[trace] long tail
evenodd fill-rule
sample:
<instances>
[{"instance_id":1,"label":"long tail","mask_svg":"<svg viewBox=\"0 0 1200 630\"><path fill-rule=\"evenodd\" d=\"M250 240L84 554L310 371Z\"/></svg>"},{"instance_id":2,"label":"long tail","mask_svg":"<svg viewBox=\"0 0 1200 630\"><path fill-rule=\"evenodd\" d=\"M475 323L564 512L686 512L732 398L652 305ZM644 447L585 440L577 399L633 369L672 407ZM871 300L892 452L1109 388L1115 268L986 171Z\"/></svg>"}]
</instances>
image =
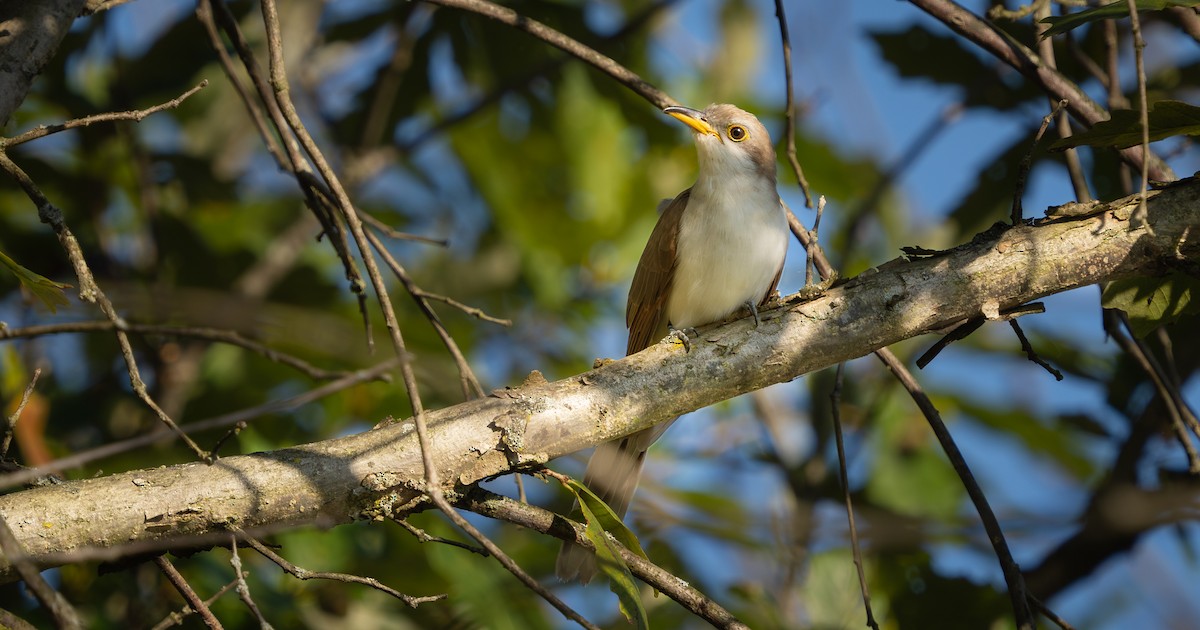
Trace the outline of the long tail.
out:
<instances>
[{"instance_id":1,"label":"long tail","mask_svg":"<svg viewBox=\"0 0 1200 630\"><path fill-rule=\"evenodd\" d=\"M625 515L638 484L647 449L662 433L670 423L668 422L598 446L588 463L583 482L621 518ZM573 543L565 542L560 550L556 563L556 574L561 581L578 580L585 584L593 578L597 571L596 559L593 552Z\"/></svg>"}]
</instances>

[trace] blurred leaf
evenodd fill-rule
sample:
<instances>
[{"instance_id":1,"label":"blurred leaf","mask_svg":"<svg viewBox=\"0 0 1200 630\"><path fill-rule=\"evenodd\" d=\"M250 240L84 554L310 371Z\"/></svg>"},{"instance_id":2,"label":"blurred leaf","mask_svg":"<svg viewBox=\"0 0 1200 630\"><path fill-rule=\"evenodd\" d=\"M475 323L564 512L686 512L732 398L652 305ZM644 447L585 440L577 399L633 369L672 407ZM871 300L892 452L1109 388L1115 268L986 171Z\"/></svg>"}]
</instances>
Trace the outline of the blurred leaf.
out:
<instances>
[{"instance_id":1,"label":"blurred leaf","mask_svg":"<svg viewBox=\"0 0 1200 630\"><path fill-rule=\"evenodd\" d=\"M1031 137L1017 136L1011 144L996 155L993 160L980 170L974 187L970 189L950 214L950 218L957 227L952 242L959 242L965 237L981 232L997 221L1007 217L1011 208L1018 164L1029 149Z\"/></svg>"},{"instance_id":2,"label":"blurred leaf","mask_svg":"<svg viewBox=\"0 0 1200 630\"><path fill-rule=\"evenodd\" d=\"M1139 110L1112 110L1110 120L1097 123L1090 129L1056 141L1050 146L1051 150L1060 150L1083 145L1097 147L1124 148L1141 144L1143 137ZM1200 135L1200 108L1180 101L1166 100L1151 104L1148 114L1149 126L1149 138L1151 142L1181 135L1193 136Z\"/></svg>"},{"instance_id":3,"label":"blurred leaf","mask_svg":"<svg viewBox=\"0 0 1200 630\"><path fill-rule=\"evenodd\" d=\"M56 312L57 306L69 306L69 300L62 290L72 285L54 282L45 277L31 271L20 265L0 251L0 263L7 267L16 276L19 283L28 290L37 298L52 312Z\"/></svg>"},{"instance_id":4,"label":"blurred leaf","mask_svg":"<svg viewBox=\"0 0 1200 630\"><path fill-rule=\"evenodd\" d=\"M1017 80L1016 74L1001 74L998 64L990 61L986 63L970 49L963 38L947 34L943 35L921 26L914 25L903 31L872 32L871 36L879 46L886 61L894 67L901 77L926 79L945 86L950 86L964 90L963 104L969 107L987 107L1003 110L1011 109L1039 97L1040 93L1029 82Z\"/></svg>"},{"instance_id":5,"label":"blurred leaf","mask_svg":"<svg viewBox=\"0 0 1200 630\"><path fill-rule=\"evenodd\" d=\"M1103 307L1122 310L1128 315L1134 334L1141 338L1162 325L1172 323L1183 315L1200 313L1200 300L1193 299L1200 296L1200 278L1181 274L1170 274L1161 278L1138 277L1110 282L1103 288L1102 303Z\"/></svg>"},{"instance_id":6,"label":"blurred leaf","mask_svg":"<svg viewBox=\"0 0 1200 630\"><path fill-rule=\"evenodd\" d=\"M1070 14L1046 17L1039 21L1052 26L1042 33L1042 37L1048 37L1066 32L1084 24L1105 19L1117 19L1129 15L1127 0L1117 0L1112 3ZM1200 5L1200 0L1134 0L1139 11L1161 10L1171 7L1191 7Z\"/></svg>"},{"instance_id":7,"label":"blurred leaf","mask_svg":"<svg viewBox=\"0 0 1200 630\"><path fill-rule=\"evenodd\" d=\"M938 518L948 518L956 514L963 491L960 481L933 438L922 415L910 411L911 403L902 389L892 387L873 413L875 433L874 438L879 442L874 468L865 488L871 502L907 516L928 516Z\"/></svg>"},{"instance_id":8,"label":"blurred leaf","mask_svg":"<svg viewBox=\"0 0 1200 630\"><path fill-rule=\"evenodd\" d=\"M567 486L576 496L586 522L586 535L595 547L598 567L609 578L610 588L619 598L621 611L628 621L635 623L640 630L649 627L645 609L642 604L638 588L626 564L606 534L610 534L628 549L642 557L647 558L637 539L610 507L580 482L570 479Z\"/></svg>"},{"instance_id":9,"label":"blurred leaf","mask_svg":"<svg viewBox=\"0 0 1200 630\"><path fill-rule=\"evenodd\" d=\"M1047 456L1078 479L1087 479L1093 474L1095 466L1083 451L1077 435L1061 426L1047 426L1032 414L1022 409L1012 407L1000 408L992 406L973 404L959 396L958 403L961 410L988 427L1018 439L1029 452Z\"/></svg>"}]
</instances>

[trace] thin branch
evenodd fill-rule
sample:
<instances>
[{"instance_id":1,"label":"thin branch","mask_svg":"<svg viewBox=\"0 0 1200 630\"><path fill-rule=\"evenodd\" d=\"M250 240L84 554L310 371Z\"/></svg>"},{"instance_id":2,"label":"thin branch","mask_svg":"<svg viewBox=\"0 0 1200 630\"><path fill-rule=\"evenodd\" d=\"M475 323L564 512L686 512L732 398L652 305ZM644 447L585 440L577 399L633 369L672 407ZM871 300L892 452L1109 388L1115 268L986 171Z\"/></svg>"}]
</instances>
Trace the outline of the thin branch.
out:
<instances>
[{"instance_id":1,"label":"thin branch","mask_svg":"<svg viewBox=\"0 0 1200 630\"><path fill-rule=\"evenodd\" d=\"M374 578L342 573L317 571L311 571L298 566L290 562L253 537L247 535L236 527L231 527L241 539L255 549L258 553L277 565L284 571L300 580L320 579L365 585L387 594L401 601L411 608L415 608L424 603L439 601L446 598L446 594L416 597L402 593L385 585Z\"/></svg>"},{"instance_id":2,"label":"thin branch","mask_svg":"<svg viewBox=\"0 0 1200 630\"><path fill-rule=\"evenodd\" d=\"M1053 39L1042 35L1051 26L1041 21L1052 14L1052 7L1047 3L1041 3L1035 9L1035 34L1039 54L1048 67L1057 70L1057 65ZM1078 202L1085 203L1092 199L1084 174L1077 149L1073 147L1066 150L1063 155L1070 179ZM1056 108L1057 113L1055 127L1059 138L1065 139L1071 137L1072 133L1069 117L1064 110L1066 103L1059 99ZM1077 57L1085 59L1084 66L1094 71L1099 71L1098 67L1086 54L1078 54ZM1079 50L1069 32L1066 39L1068 45L1074 52ZM1051 99L1052 105L1055 99Z\"/></svg>"},{"instance_id":3,"label":"thin branch","mask_svg":"<svg viewBox=\"0 0 1200 630\"><path fill-rule=\"evenodd\" d=\"M208 80L204 79L197 85L173 99L146 109L120 112L109 112L71 120L62 123L51 125L40 125L16 136L5 139L0 139L0 146L6 150L24 143L66 130L89 126L96 123L129 120L139 122L151 115L169 109L177 108L187 99L202 89L208 86Z\"/></svg>"},{"instance_id":4,"label":"thin branch","mask_svg":"<svg viewBox=\"0 0 1200 630\"><path fill-rule=\"evenodd\" d=\"M414 285L413 289L415 290L414 297L419 297L435 301L441 302L457 309L468 315L487 322L507 327L511 327L513 323L511 319L500 318L489 315L481 309L464 304L452 298L438 294L432 293L419 288Z\"/></svg>"},{"instance_id":5,"label":"thin branch","mask_svg":"<svg viewBox=\"0 0 1200 630\"><path fill-rule=\"evenodd\" d=\"M882 348L875 353L908 391L926 418L953 467L958 474L981 519L986 532L999 561L1007 586L1017 627L1022 630L1030 630L1036 626L1029 604L1023 577L1019 567L1013 558L997 519L952 437L941 418L939 413L925 392L899 360L888 348Z\"/></svg>"},{"instance_id":6,"label":"thin branch","mask_svg":"<svg viewBox=\"0 0 1200 630\"><path fill-rule=\"evenodd\" d=\"M271 627L250 594L249 584L245 581L245 574L243 570L237 546L237 536L231 533L230 538L231 559L230 563L235 572L236 590L241 600L260 623L260 627L266 630Z\"/></svg>"},{"instance_id":7,"label":"thin branch","mask_svg":"<svg viewBox=\"0 0 1200 630\"><path fill-rule=\"evenodd\" d=\"M332 371L316 367L300 358L271 348L263 344L245 337L236 331L202 327L150 324L125 323L124 330L133 333L191 338L224 343L240 347L260 355L270 360L293 368L316 380L333 380L347 376L350 372L342 370ZM112 331L117 327L112 321L86 321L57 324L38 325L19 328L0 329L0 339L29 338L53 334Z\"/></svg>"},{"instance_id":8,"label":"thin branch","mask_svg":"<svg viewBox=\"0 0 1200 630\"><path fill-rule=\"evenodd\" d=\"M1106 95L1108 107L1112 109L1128 109L1130 105L1121 88L1120 73L1120 52L1118 27L1115 20L1103 20L1104 32L1105 60L1108 78ZM1122 162L1119 166L1118 173L1121 184L1121 190L1126 194L1132 193L1133 187L1129 164Z\"/></svg>"},{"instance_id":9,"label":"thin branch","mask_svg":"<svg viewBox=\"0 0 1200 630\"><path fill-rule=\"evenodd\" d=\"M207 461L206 454L190 437L183 433L175 423L150 396L142 379L125 329L127 325L117 312L114 306L96 283L77 240L64 221L61 210L51 203L23 170L9 158L0 145L0 169L9 173L21 186L37 208L40 220L50 225L55 232L73 267L79 283L79 299L97 305L105 316L114 326L115 334L125 362L132 389L141 401L151 409L162 423L179 435L198 458Z\"/></svg>"},{"instance_id":10,"label":"thin branch","mask_svg":"<svg viewBox=\"0 0 1200 630\"><path fill-rule=\"evenodd\" d=\"M525 17L510 9L484 0L425 0L432 4L473 12L525 32L588 63L644 98L660 110L678 103L668 95L609 57L589 47L538 21Z\"/></svg>"},{"instance_id":11,"label":"thin branch","mask_svg":"<svg viewBox=\"0 0 1200 630\"><path fill-rule=\"evenodd\" d=\"M1037 612L1053 622L1063 630L1074 630L1073 626L1049 608L1046 604L1036 597L1031 594L1029 596L1031 604Z\"/></svg>"},{"instance_id":12,"label":"thin branch","mask_svg":"<svg viewBox=\"0 0 1200 630\"><path fill-rule=\"evenodd\" d=\"M360 216L364 222L377 230L389 238L401 240L407 240L419 242L442 247L446 247L449 243L449 239L438 239L409 233L396 230L368 212L363 212Z\"/></svg>"},{"instance_id":13,"label":"thin branch","mask_svg":"<svg viewBox=\"0 0 1200 630\"><path fill-rule=\"evenodd\" d=\"M1053 118L1068 104L1064 98L1054 106L1050 113L1042 118L1041 123L1027 152L1019 164L1011 211L1011 225L1019 225L1023 220L1022 200L1025 190L1026 183L1036 148Z\"/></svg>"},{"instance_id":14,"label":"thin branch","mask_svg":"<svg viewBox=\"0 0 1200 630\"><path fill-rule=\"evenodd\" d=\"M1188 459L1190 472L1194 474L1200 473L1200 454L1189 433L1189 426L1200 435L1194 416L1178 394L1173 389L1161 373L1161 368L1156 369L1156 362L1141 342L1134 337L1123 334L1119 328L1122 322L1117 310L1104 309L1103 320L1105 331L1138 365L1150 380L1170 418L1177 438ZM1191 416L1191 423L1184 415Z\"/></svg>"},{"instance_id":15,"label":"thin branch","mask_svg":"<svg viewBox=\"0 0 1200 630\"><path fill-rule=\"evenodd\" d=\"M1064 377L1061 372L1039 356L1027 338L1016 319L1011 319L1009 322L1018 338L1022 348L1029 360L1042 367L1048 372L1055 377L1056 381L1062 381Z\"/></svg>"},{"instance_id":16,"label":"thin branch","mask_svg":"<svg viewBox=\"0 0 1200 630\"><path fill-rule=\"evenodd\" d=\"M195 609L189 605L185 605L182 609L170 613L161 621L150 629L153 630L166 630L177 625L181 625L184 619L193 614L197 614ZM236 578L223 586L211 596L203 601L205 606L210 606L217 600L225 594L234 589L239 583L239 579Z\"/></svg>"},{"instance_id":17,"label":"thin branch","mask_svg":"<svg viewBox=\"0 0 1200 630\"><path fill-rule=\"evenodd\" d=\"M1055 100L1068 99L1067 108L1076 119L1090 126L1109 118L1109 113L1093 101L1080 87L1058 71L1049 67L1030 50L952 0L908 0L914 5L945 24L949 28L1023 74ZM1131 147L1118 152L1125 161L1139 168L1144 162L1148 164L1150 176L1159 181L1172 181L1176 179L1173 171L1152 152L1148 152L1145 160L1138 149Z\"/></svg>"},{"instance_id":18,"label":"thin branch","mask_svg":"<svg viewBox=\"0 0 1200 630\"><path fill-rule=\"evenodd\" d=\"M275 99L288 124L330 189L341 213L352 233L383 314L395 352L400 361L402 379L411 404L425 474L426 492L433 503L454 523L473 537L507 569L529 588L540 595L565 616L588 628L596 627L539 584L451 506L444 496L432 458L424 410L407 350L388 294L362 223L339 179L306 129L290 99L288 81L284 64L278 14L274 0L262 0L261 7L267 38L270 76ZM491 5L493 9L516 16L514 12ZM539 24L526 20L519 20L523 24Z\"/></svg>"},{"instance_id":19,"label":"thin branch","mask_svg":"<svg viewBox=\"0 0 1200 630\"><path fill-rule=\"evenodd\" d=\"M834 387L830 395L831 411L839 464L839 473L847 515L851 547L866 615L866 625L875 630L879 630L879 626L873 615L870 600L870 596L864 569L855 520L847 469L840 410L844 368L845 363L839 363L837 368Z\"/></svg>"},{"instance_id":20,"label":"thin branch","mask_svg":"<svg viewBox=\"0 0 1200 630\"><path fill-rule=\"evenodd\" d=\"M793 79L790 38L783 0L775 0L775 11L780 30L784 67L786 98L786 124L785 128L786 142L786 155L796 177L799 186L805 198L807 208L813 208L813 203L808 184L798 160L795 140L796 130Z\"/></svg>"},{"instance_id":21,"label":"thin branch","mask_svg":"<svg viewBox=\"0 0 1200 630\"><path fill-rule=\"evenodd\" d=\"M1148 116L1148 105L1145 69L1143 55L1146 44L1142 36L1138 11L1135 0L1127 0L1127 6L1130 13L1139 99L1140 122L1142 135L1142 141L1140 145L1141 157L1141 185L1140 189L1141 201L1137 212L1133 215L1132 220L1143 222L1147 221L1146 193L1148 189L1149 179L1150 134Z\"/></svg>"},{"instance_id":22,"label":"thin branch","mask_svg":"<svg viewBox=\"0 0 1200 630\"><path fill-rule=\"evenodd\" d=\"M42 371L40 367L35 369L30 382L24 391L21 399L18 405L12 414L8 418L2 443L0 443L0 460L6 458L10 447L16 425L20 418L28 402L31 397ZM8 329L0 328L0 334L2 334Z\"/></svg>"},{"instance_id":23,"label":"thin branch","mask_svg":"<svg viewBox=\"0 0 1200 630\"><path fill-rule=\"evenodd\" d=\"M242 102L265 144L267 151L274 157L277 164L283 166L288 164L288 159L276 135L272 133L265 117L259 106L259 102L252 99L243 82L238 76L233 62L219 33L213 14L212 6L210 0L199 0L195 10L195 15L205 30L211 46L216 53L227 78Z\"/></svg>"},{"instance_id":24,"label":"thin branch","mask_svg":"<svg viewBox=\"0 0 1200 630\"><path fill-rule=\"evenodd\" d=\"M77 613L63 595L54 589L42 576L37 566L28 558L4 516L0 513L0 549L7 560L13 565L31 593L49 612L57 627L61 629L76 630L82 627Z\"/></svg>"},{"instance_id":25,"label":"thin branch","mask_svg":"<svg viewBox=\"0 0 1200 630\"><path fill-rule=\"evenodd\" d=\"M391 520L399 525L410 533L421 543L438 543L460 548L485 557L490 555L485 549L457 541L431 535L422 529L415 526L408 522L406 518L392 518Z\"/></svg>"},{"instance_id":26,"label":"thin branch","mask_svg":"<svg viewBox=\"0 0 1200 630\"><path fill-rule=\"evenodd\" d=\"M185 579L163 554L154 558L154 562L188 604L190 608L196 612L207 627L211 630L221 630L223 626L192 588Z\"/></svg>"},{"instance_id":27,"label":"thin branch","mask_svg":"<svg viewBox=\"0 0 1200 630\"><path fill-rule=\"evenodd\" d=\"M951 343L966 338L989 320L985 317L981 316L971 318L958 325L940 339L914 362L919 369L923 369ZM995 320L1007 320L1011 321L1020 316L1045 312L1045 304L1038 302L1033 302L1012 308L1001 310Z\"/></svg>"},{"instance_id":28,"label":"thin branch","mask_svg":"<svg viewBox=\"0 0 1200 630\"><path fill-rule=\"evenodd\" d=\"M366 235L371 244L394 274L399 279L431 324L456 363L460 376L460 382L465 399L484 395L483 389L464 356L426 299L427 295L417 287L405 270L373 233L368 232Z\"/></svg>"},{"instance_id":29,"label":"thin branch","mask_svg":"<svg viewBox=\"0 0 1200 630\"><path fill-rule=\"evenodd\" d=\"M542 533L551 535L565 541L571 541L588 549L594 548L584 532L584 526L544 509L507 498L475 486L466 495L455 502L462 508L481 515L515 524ZM733 630L748 630L747 626L713 600L676 576L623 547L614 540L610 539L633 575L658 591L663 593L715 627Z\"/></svg>"}]
</instances>

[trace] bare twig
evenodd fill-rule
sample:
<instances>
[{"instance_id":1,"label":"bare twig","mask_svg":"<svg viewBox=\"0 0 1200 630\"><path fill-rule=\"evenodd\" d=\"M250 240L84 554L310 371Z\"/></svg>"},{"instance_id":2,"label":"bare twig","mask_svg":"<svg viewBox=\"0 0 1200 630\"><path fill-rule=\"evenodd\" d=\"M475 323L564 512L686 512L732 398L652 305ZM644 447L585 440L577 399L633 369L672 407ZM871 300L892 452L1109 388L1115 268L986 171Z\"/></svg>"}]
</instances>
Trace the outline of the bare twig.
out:
<instances>
[{"instance_id":1,"label":"bare twig","mask_svg":"<svg viewBox=\"0 0 1200 630\"><path fill-rule=\"evenodd\" d=\"M1037 626L1030 610L1024 580L1019 567L1013 558L998 522L982 490L974 478L966 462L929 397L895 355L886 347L875 353L908 391L926 418L953 467L958 474L980 517L1000 564L1007 585L1017 627L1022 630L1029 630Z\"/></svg>"},{"instance_id":2,"label":"bare twig","mask_svg":"<svg viewBox=\"0 0 1200 630\"><path fill-rule=\"evenodd\" d=\"M1112 109L1129 109L1129 103L1121 88L1120 73L1120 54L1118 26L1115 20L1103 20L1104 30L1105 60L1108 78L1107 90L1106 94L1108 107ZM1129 163L1121 162L1118 172L1121 183L1121 190L1126 194L1131 194L1133 189Z\"/></svg>"},{"instance_id":3,"label":"bare twig","mask_svg":"<svg viewBox=\"0 0 1200 630\"><path fill-rule=\"evenodd\" d=\"M97 123L130 120L138 122L155 113L178 107L184 101L208 85L207 78L197 85L171 100L146 109L120 112L109 112L71 120L62 123L51 125L40 125L16 136L5 139L0 139L0 147L6 150L15 146L56 133Z\"/></svg>"},{"instance_id":4,"label":"bare twig","mask_svg":"<svg viewBox=\"0 0 1200 630\"><path fill-rule=\"evenodd\" d=\"M407 350L388 294L362 223L339 180L308 132L291 102L283 55L278 14L274 0L263 0L261 6L267 37L270 76L275 100L289 126L327 184L341 214L351 231L382 311L399 364L403 382L409 397L421 451L426 483L425 491L433 503L454 523L474 538L508 570L528 587L569 618L587 628L596 627L539 584L491 541L454 509L444 497L432 459L424 410ZM535 31L543 32L551 30L529 20L515 20L516 12L487 4L497 15L508 16L526 27L533 23ZM467 4L480 4L472 0L467 0Z\"/></svg>"},{"instance_id":5,"label":"bare twig","mask_svg":"<svg viewBox=\"0 0 1200 630\"><path fill-rule=\"evenodd\" d=\"M18 405L14 411L8 418L2 443L0 443L0 461L6 457L10 447L16 425L20 418L28 402L31 397L41 373L41 367L35 369L30 382L24 391L21 399ZM7 329L0 328L0 335Z\"/></svg>"},{"instance_id":6,"label":"bare twig","mask_svg":"<svg viewBox=\"0 0 1200 630\"><path fill-rule=\"evenodd\" d=\"M182 432L172 419L162 410L149 394L141 375L125 329L127 325L117 312L114 306L96 283L77 240L65 223L61 210L51 203L23 170L9 158L0 146L0 170L4 170L18 182L37 208L40 220L50 225L55 232L73 267L80 286L79 295L80 299L97 305L105 316L114 326L115 334L125 362L132 389L141 401L151 409L163 424L177 433L199 458L207 461L206 454L192 439Z\"/></svg>"},{"instance_id":7,"label":"bare twig","mask_svg":"<svg viewBox=\"0 0 1200 630\"><path fill-rule=\"evenodd\" d=\"M1109 118L1108 112L1093 101L1080 87L1065 76L1047 65L1025 46L1014 40L952 0L909 0L913 4L1000 60L1014 68L1036 84L1052 98L1057 100L1068 99L1067 109L1078 120L1090 126ZM1169 166L1150 151L1143 160L1142 152L1132 147L1118 152L1125 161L1139 168L1147 161L1150 176L1159 181L1170 181L1177 179Z\"/></svg>"},{"instance_id":8,"label":"bare twig","mask_svg":"<svg viewBox=\"0 0 1200 630\"><path fill-rule=\"evenodd\" d=\"M1196 417L1163 373L1153 356L1136 337L1124 335L1120 329L1122 318L1115 309L1104 309L1103 319L1105 331L1139 366L1146 374L1160 398L1171 420L1176 436L1188 459L1190 473L1200 474L1200 454L1189 432L1189 428L1200 436L1200 424L1196 424Z\"/></svg>"},{"instance_id":9,"label":"bare twig","mask_svg":"<svg viewBox=\"0 0 1200 630\"><path fill-rule=\"evenodd\" d=\"M430 296L420 289L392 254L379 241L379 237L367 232L367 238L388 267L412 297L435 331L457 366L463 397L469 400L474 397L483 395L483 389L467 361L442 322L426 299Z\"/></svg>"},{"instance_id":10,"label":"bare twig","mask_svg":"<svg viewBox=\"0 0 1200 630\"><path fill-rule=\"evenodd\" d=\"M293 564L253 537L248 536L235 527L233 529L244 542L252 547L260 554L277 565L286 572L300 580L321 579L365 585L387 594L401 601L411 608L415 608L423 603L438 601L446 598L446 594L416 597L401 593L385 585L373 578L349 574L331 572L311 571Z\"/></svg>"},{"instance_id":11,"label":"bare twig","mask_svg":"<svg viewBox=\"0 0 1200 630\"><path fill-rule=\"evenodd\" d=\"M784 68L786 96L786 124L785 128L786 142L786 155L796 177L799 186L805 198L806 207L813 208L813 203L808 184L798 160L795 139L796 130L793 79L791 56L791 46L786 16L782 0L775 0L775 12L780 31Z\"/></svg>"},{"instance_id":12,"label":"bare twig","mask_svg":"<svg viewBox=\"0 0 1200 630\"><path fill-rule=\"evenodd\" d=\"M1027 338L1016 319L1011 319L1009 322L1020 342L1022 348L1029 360L1042 367L1059 381L1064 380L1062 373L1039 356Z\"/></svg>"},{"instance_id":13,"label":"bare twig","mask_svg":"<svg viewBox=\"0 0 1200 630\"><path fill-rule=\"evenodd\" d=\"M537 78L546 76L570 60L571 55L550 60L519 75L505 81L470 105L459 109L438 121L411 139L398 144L397 150L402 153L409 153L439 134L468 119L494 104L507 94L530 85ZM631 18L623 27L604 37L601 43L618 42L649 23L654 16L664 9L674 4L677 0L658 0Z\"/></svg>"},{"instance_id":14,"label":"bare twig","mask_svg":"<svg viewBox=\"0 0 1200 630\"><path fill-rule=\"evenodd\" d=\"M455 502L462 508L481 515L505 521L592 549L592 544L584 533L584 526L541 508L498 495L474 485L469 493ZM733 630L748 630L747 626L710 598L669 572L655 565L610 539L633 575L674 600L715 627Z\"/></svg>"},{"instance_id":15,"label":"bare twig","mask_svg":"<svg viewBox=\"0 0 1200 630\"><path fill-rule=\"evenodd\" d=\"M271 627L250 594L249 586L245 579L245 573L242 567L237 546L237 536L231 533L230 538L231 559L230 563L235 572L236 589L239 597L259 622L261 628L266 630Z\"/></svg>"},{"instance_id":16,"label":"bare twig","mask_svg":"<svg viewBox=\"0 0 1200 630\"><path fill-rule=\"evenodd\" d=\"M241 347L271 360L293 368L316 380L331 380L344 377L351 373L345 371L331 371L316 367L300 358L273 349L265 345L245 337L235 331L202 327L131 323L125 322L124 331L141 334L184 337L224 343ZM37 325L19 328L0 329L0 339L28 338L53 334L110 331L116 330L116 324L110 321L87 321L56 324Z\"/></svg>"},{"instance_id":17,"label":"bare twig","mask_svg":"<svg viewBox=\"0 0 1200 630\"><path fill-rule=\"evenodd\" d=\"M1142 141L1140 145L1141 155L1141 185L1140 190L1141 200L1137 211L1132 215L1131 220L1138 221L1146 224L1148 228L1146 197L1149 179L1150 134L1148 116L1148 107L1146 78L1143 55L1146 44L1142 36L1138 11L1135 0L1127 0L1127 6L1130 13L1139 99L1140 122L1142 135Z\"/></svg>"},{"instance_id":18,"label":"bare twig","mask_svg":"<svg viewBox=\"0 0 1200 630\"><path fill-rule=\"evenodd\" d=\"M387 237L400 240L410 240L438 246L445 247L449 244L449 239L438 239L409 233L396 230L368 212L365 212L360 215L364 223L374 228Z\"/></svg>"},{"instance_id":19,"label":"bare twig","mask_svg":"<svg viewBox=\"0 0 1200 630\"><path fill-rule=\"evenodd\" d=\"M926 366L951 343L966 338L989 320L981 316L966 320L947 333L919 358L915 362L918 368L922 369ZM1007 320L1012 321L1016 318L1025 315L1045 312L1045 305L1038 301L1011 308L1001 310L996 320Z\"/></svg>"},{"instance_id":20,"label":"bare twig","mask_svg":"<svg viewBox=\"0 0 1200 630\"><path fill-rule=\"evenodd\" d=\"M154 562L172 585L183 597L189 607L197 613L206 626L212 630L220 630L223 626L186 580L170 562L165 555L155 557Z\"/></svg>"},{"instance_id":21,"label":"bare twig","mask_svg":"<svg viewBox=\"0 0 1200 630\"><path fill-rule=\"evenodd\" d=\"M406 518L392 518L391 520L405 529L415 537L421 543L433 542L461 548L485 557L489 556L488 552L483 548L452 540L437 536L430 535L428 532L409 523Z\"/></svg>"},{"instance_id":22,"label":"bare twig","mask_svg":"<svg viewBox=\"0 0 1200 630\"><path fill-rule=\"evenodd\" d=\"M511 9L483 0L425 0L433 4L463 10L479 14L525 32L590 64L641 96L659 109L678 104L670 96L607 56L535 20L520 15Z\"/></svg>"},{"instance_id":23,"label":"bare twig","mask_svg":"<svg viewBox=\"0 0 1200 630\"><path fill-rule=\"evenodd\" d=\"M157 624L150 629L153 630L166 630L177 625L181 625L184 619L192 614L196 614L196 610L189 605L185 605L181 610L174 611ZM218 599L229 591L234 589L240 581L236 578L223 586L211 596L203 601L206 606L210 606Z\"/></svg>"},{"instance_id":24,"label":"bare twig","mask_svg":"<svg viewBox=\"0 0 1200 630\"><path fill-rule=\"evenodd\" d=\"M1042 118L1041 123L1027 152L1018 166L1017 178L1011 210L1011 225L1019 225L1023 220L1022 198L1024 194L1027 178L1030 171L1035 150L1051 121L1067 104L1066 99L1058 101L1051 112Z\"/></svg>"},{"instance_id":25,"label":"bare twig","mask_svg":"<svg viewBox=\"0 0 1200 630\"><path fill-rule=\"evenodd\" d=\"M1031 604L1038 613L1044 616L1060 627L1063 630L1074 630L1073 626L1052 610L1043 602L1031 594L1029 596Z\"/></svg>"},{"instance_id":26,"label":"bare twig","mask_svg":"<svg viewBox=\"0 0 1200 630\"><path fill-rule=\"evenodd\" d=\"M853 559L856 569L866 615L866 625L875 630L879 630L879 626L873 615L868 587L859 544L849 483L840 412L844 367L844 363L840 363L837 368L834 387L830 395L831 411L839 463L839 472L847 514L850 541Z\"/></svg>"},{"instance_id":27,"label":"bare twig","mask_svg":"<svg viewBox=\"0 0 1200 630\"><path fill-rule=\"evenodd\" d=\"M5 557L14 565L19 575L33 595L49 612L58 628L63 629L76 630L82 627L76 612L66 599L45 580L34 563L29 560L3 515L0 515L0 549Z\"/></svg>"},{"instance_id":28,"label":"bare twig","mask_svg":"<svg viewBox=\"0 0 1200 630\"><path fill-rule=\"evenodd\" d=\"M1052 9L1049 3L1041 3L1034 9L1035 31L1038 53L1048 67L1057 70L1057 64L1053 39L1041 36L1051 26L1041 21L1052 14ZM1078 203L1086 203L1092 199L1084 174L1077 149L1073 147L1064 151L1063 156ZM1056 130L1059 137L1065 139L1072 135L1069 117L1064 110L1066 104L1060 98L1056 107ZM1087 61L1082 64L1091 71L1102 72L1097 65L1084 53L1076 56ZM1068 31L1068 43L1073 51L1079 51ZM1051 99L1052 106L1055 99Z\"/></svg>"},{"instance_id":29,"label":"bare twig","mask_svg":"<svg viewBox=\"0 0 1200 630\"><path fill-rule=\"evenodd\" d=\"M206 30L212 48L217 52L219 60L226 75L248 112L253 123L264 142L267 150L280 166L288 164L283 148L275 134L271 132L266 119L259 106L259 102L251 98L249 93L237 73L233 62L219 33L213 14L212 6L210 0L202 0L197 3L195 11L198 20Z\"/></svg>"}]
</instances>

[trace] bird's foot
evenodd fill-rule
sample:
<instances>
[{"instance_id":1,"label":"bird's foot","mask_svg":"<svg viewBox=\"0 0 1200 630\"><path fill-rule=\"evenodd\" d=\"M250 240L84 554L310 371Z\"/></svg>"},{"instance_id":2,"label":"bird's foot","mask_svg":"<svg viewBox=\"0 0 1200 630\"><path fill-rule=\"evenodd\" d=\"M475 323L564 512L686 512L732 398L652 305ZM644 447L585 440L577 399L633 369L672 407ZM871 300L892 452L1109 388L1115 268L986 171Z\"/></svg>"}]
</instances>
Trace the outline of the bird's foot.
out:
<instances>
[{"instance_id":1,"label":"bird's foot","mask_svg":"<svg viewBox=\"0 0 1200 630\"><path fill-rule=\"evenodd\" d=\"M759 327L761 323L756 304L752 300L746 302L745 305L748 310L753 317L755 325L755 329Z\"/></svg>"},{"instance_id":2,"label":"bird's foot","mask_svg":"<svg viewBox=\"0 0 1200 630\"><path fill-rule=\"evenodd\" d=\"M677 329L669 325L669 335L663 340L670 342L677 342L684 346L685 352L690 352L691 348L691 337L698 337L698 331L694 328Z\"/></svg>"},{"instance_id":3,"label":"bird's foot","mask_svg":"<svg viewBox=\"0 0 1200 630\"><path fill-rule=\"evenodd\" d=\"M838 278L837 274L831 274L829 277L819 283L809 284L801 288L796 294L797 301L804 302L812 300L824 294L834 283Z\"/></svg>"}]
</instances>

